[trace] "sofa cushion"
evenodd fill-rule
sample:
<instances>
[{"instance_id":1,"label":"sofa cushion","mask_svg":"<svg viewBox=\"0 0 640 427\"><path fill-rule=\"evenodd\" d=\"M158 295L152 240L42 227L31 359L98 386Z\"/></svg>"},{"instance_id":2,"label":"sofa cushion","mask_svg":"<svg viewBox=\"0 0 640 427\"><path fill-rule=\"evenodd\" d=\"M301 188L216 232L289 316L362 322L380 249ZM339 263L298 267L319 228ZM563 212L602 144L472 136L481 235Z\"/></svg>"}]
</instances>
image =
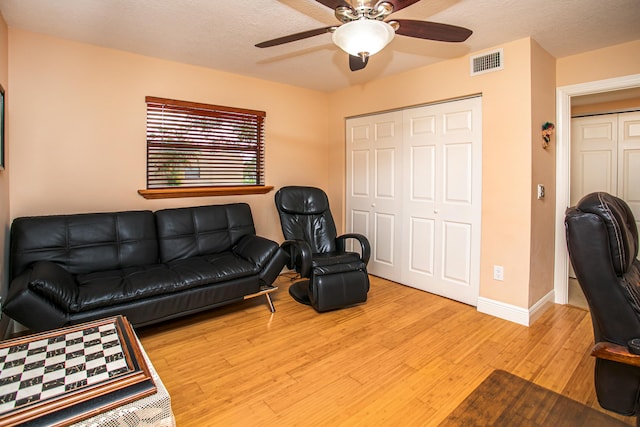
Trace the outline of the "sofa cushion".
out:
<instances>
[{"instance_id":1,"label":"sofa cushion","mask_svg":"<svg viewBox=\"0 0 640 427\"><path fill-rule=\"evenodd\" d=\"M53 261L72 274L82 274L95 271L115 270L136 266L156 263L158 259L157 237L153 213L149 211L130 211L124 212L24 217L13 220L11 231L11 278L15 277L36 261Z\"/></svg>"},{"instance_id":2,"label":"sofa cushion","mask_svg":"<svg viewBox=\"0 0 640 427\"><path fill-rule=\"evenodd\" d=\"M259 272L259 267L229 252L222 253L173 261L169 263L118 270L97 272L77 276L78 288L77 306L73 312L79 312L141 299L157 295L181 291L198 286L218 283L252 275Z\"/></svg>"},{"instance_id":3,"label":"sofa cushion","mask_svg":"<svg viewBox=\"0 0 640 427\"><path fill-rule=\"evenodd\" d=\"M249 205L242 203L232 204L182 208L166 209L155 212L159 240L160 262L166 262L228 251L244 236L248 234L256 234Z\"/></svg>"}]
</instances>

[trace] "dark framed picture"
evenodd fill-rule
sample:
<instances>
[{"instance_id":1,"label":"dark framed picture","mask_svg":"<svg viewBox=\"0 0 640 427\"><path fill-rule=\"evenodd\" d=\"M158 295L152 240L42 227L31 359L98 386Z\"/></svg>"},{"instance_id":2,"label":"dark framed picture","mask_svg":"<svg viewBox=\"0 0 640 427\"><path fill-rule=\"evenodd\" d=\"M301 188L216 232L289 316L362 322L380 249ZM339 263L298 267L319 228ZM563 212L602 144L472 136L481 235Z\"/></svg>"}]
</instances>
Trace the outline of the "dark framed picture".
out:
<instances>
[{"instance_id":1,"label":"dark framed picture","mask_svg":"<svg viewBox=\"0 0 640 427\"><path fill-rule=\"evenodd\" d=\"M3 170L5 166L5 93L4 88L0 84L0 170Z\"/></svg>"}]
</instances>

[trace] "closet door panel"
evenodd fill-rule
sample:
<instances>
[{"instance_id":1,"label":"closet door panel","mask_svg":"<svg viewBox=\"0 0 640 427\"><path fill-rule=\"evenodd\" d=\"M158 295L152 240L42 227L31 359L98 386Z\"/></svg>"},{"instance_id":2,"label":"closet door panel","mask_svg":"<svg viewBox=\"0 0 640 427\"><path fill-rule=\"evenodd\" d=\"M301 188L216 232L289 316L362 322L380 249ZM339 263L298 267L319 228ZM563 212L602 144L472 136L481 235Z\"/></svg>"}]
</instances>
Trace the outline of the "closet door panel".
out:
<instances>
[{"instance_id":1,"label":"closet door panel","mask_svg":"<svg viewBox=\"0 0 640 427\"><path fill-rule=\"evenodd\" d=\"M593 151L579 153L577 158L580 163L580 167L575 171L575 177L579 185L579 193L583 196L592 192L599 191L603 191L614 194L616 193L617 184L614 175L614 159L611 150Z\"/></svg>"},{"instance_id":2,"label":"closet door panel","mask_svg":"<svg viewBox=\"0 0 640 427\"><path fill-rule=\"evenodd\" d=\"M462 108L460 109L452 109L443 113L443 135L460 133L464 134L473 130L473 114L470 109Z\"/></svg>"},{"instance_id":3,"label":"closet door panel","mask_svg":"<svg viewBox=\"0 0 640 427\"><path fill-rule=\"evenodd\" d=\"M618 114L619 156L619 169L621 172L619 178L619 196L628 203L636 219L639 230L640 228L640 112L630 112Z\"/></svg>"},{"instance_id":4,"label":"closet door panel","mask_svg":"<svg viewBox=\"0 0 640 427\"><path fill-rule=\"evenodd\" d=\"M617 130L617 118L613 115L578 118L572 120L571 172L570 197L572 206L576 204L583 196L595 191L603 191L613 194L617 194Z\"/></svg>"},{"instance_id":5,"label":"closet door panel","mask_svg":"<svg viewBox=\"0 0 640 427\"><path fill-rule=\"evenodd\" d=\"M370 177L369 173L370 169L370 154L369 150L354 150L352 154L351 170L352 176L351 196L358 197L370 197Z\"/></svg>"},{"instance_id":6,"label":"closet door panel","mask_svg":"<svg viewBox=\"0 0 640 427\"><path fill-rule=\"evenodd\" d=\"M410 198L413 200L420 200L426 202L435 202L435 146L433 145L419 145L410 147Z\"/></svg>"},{"instance_id":7,"label":"closet door panel","mask_svg":"<svg viewBox=\"0 0 640 427\"><path fill-rule=\"evenodd\" d=\"M410 231L409 244L410 248L409 261L409 269L415 273L424 275L428 277L433 277L434 273L435 234L435 222L431 219L415 217L410 217Z\"/></svg>"},{"instance_id":8,"label":"closet door panel","mask_svg":"<svg viewBox=\"0 0 640 427\"><path fill-rule=\"evenodd\" d=\"M372 258L374 263L384 264L390 267L393 267L395 263L394 250L394 245L392 244L395 240L395 215L393 215L382 213L375 213L375 223L373 247L374 249Z\"/></svg>"},{"instance_id":9,"label":"closet door panel","mask_svg":"<svg viewBox=\"0 0 640 427\"><path fill-rule=\"evenodd\" d=\"M377 199L381 199L392 200L396 198L396 188L395 177L397 173L395 159L397 148L383 148L375 151L375 169L374 173L375 181L375 195Z\"/></svg>"},{"instance_id":10,"label":"closet door panel","mask_svg":"<svg viewBox=\"0 0 640 427\"><path fill-rule=\"evenodd\" d=\"M410 255L403 266L402 283L430 292L473 305L477 304L479 285L481 158L481 98L477 98L404 110L404 159L411 167L405 169L404 186L410 190L404 199L403 214L408 220L403 226L403 244L408 245L407 251Z\"/></svg>"},{"instance_id":11,"label":"closet door panel","mask_svg":"<svg viewBox=\"0 0 640 427\"><path fill-rule=\"evenodd\" d=\"M422 135L424 143L411 144L407 149L409 169L403 182L408 188L406 197L414 204L431 207L435 205L436 191L436 148L435 143L429 143L429 137L435 136L435 116L419 116L410 121L411 133L414 137ZM432 215L417 211L409 212L403 209L403 215L407 223L403 228L403 234L408 239L401 239L407 254L403 267L409 274L403 271L401 275L403 282L419 289L427 290L423 283L428 280L433 280L435 275L436 227L435 220Z\"/></svg>"},{"instance_id":12,"label":"closet door panel","mask_svg":"<svg viewBox=\"0 0 640 427\"><path fill-rule=\"evenodd\" d=\"M623 166L624 175L621 177L622 181L623 194L621 196L629 205L634 215L639 231L640 229L640 149L635 150L625 150L623 158L624 168Z\"/></svg>"},{"instance_id":13,"label":"closet door panel","mask_svg":"<svg viewBox=\"0 0 640 427\"><path fill-rule=\"evenodd\" d=\"M460 144L446 144L444 147L444 177L443 202L467 208L472 204L472 148L470 143L462 143Z\"/></svg>"},{"instance_id":14,"label":"closet door panel","mask_svg":"<svg viewBox=\"0 0 640 427\"><path fill-rule=\"evenodd\" d=\"M471 242L472 240L470 224L460 223L446 221L443 225L443 269L443 279L447 280L451 282L468 286L470 284L471 250Z\"/></svg>"},{"instance_id":15,"label":"closet door panel","mask_svg":"<svg viewBox=\"0 0 640 427\"><path fill-rule=\"evenodd\" d=\"M400 159L399 155L402 135L401 128L401 114L394 112L348 119L346 132L347 178L346 211L346 231L364 234L369 240L372 252L368 268L369 273L392 280L398 280L396 273L398 262L398 252L400 234L399 205ZM358 250L350 240L346 249Z\"/></svg>"},{"instance_id":16,"label":"closet door panel","mask_svg":"<svg viewBox=\"0 0 640 427\"><path fill-rule=\"evenodd\" d=\"M623 154L623 165L622 188L624 188L623 198L630 203L636 203L640 202L640 149L635 150L625 150Z\"/></svg>"},{"instance_id":17,"label":"closet door panel","mask_svg":"<svg viewBox=\"0 0 640 427\"><path fill-rule=\"evenodd\" d=\"M351 209L351 232L361 234L366 236L369 232L370 228L370 212L355 209ZM347 244L349 245L348 249L352 251L357 250L356 246L354 242L348 242Z\"/></svg>"}]
</instances>

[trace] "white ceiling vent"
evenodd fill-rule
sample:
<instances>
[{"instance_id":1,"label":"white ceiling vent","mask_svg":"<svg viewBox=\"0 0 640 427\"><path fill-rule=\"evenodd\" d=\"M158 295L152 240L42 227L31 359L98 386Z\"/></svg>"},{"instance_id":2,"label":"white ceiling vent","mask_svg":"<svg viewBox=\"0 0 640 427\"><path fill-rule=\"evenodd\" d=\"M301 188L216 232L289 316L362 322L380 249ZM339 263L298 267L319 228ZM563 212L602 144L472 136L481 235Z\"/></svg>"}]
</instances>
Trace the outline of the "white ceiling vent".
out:
<instances>
[{"instance_id":1,"label":"white ceiling vent","mask_svg":"<svg viewBox=\"0 0 640 427\"><path fill-rule=\"evenodd\" d=\"M501 48L490 52L479 55L473 56L470 59L471 76L501 70L503 69L503 50Z\"/></svg>"}]
</instances>

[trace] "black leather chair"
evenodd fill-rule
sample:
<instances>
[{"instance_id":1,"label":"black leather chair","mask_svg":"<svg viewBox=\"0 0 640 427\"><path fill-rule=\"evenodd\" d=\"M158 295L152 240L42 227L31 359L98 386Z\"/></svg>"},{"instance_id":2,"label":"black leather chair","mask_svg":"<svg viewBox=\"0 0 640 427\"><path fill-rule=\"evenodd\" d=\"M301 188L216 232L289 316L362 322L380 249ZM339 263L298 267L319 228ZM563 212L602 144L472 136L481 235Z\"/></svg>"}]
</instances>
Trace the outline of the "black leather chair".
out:
<instances>
[{"instance_id":1,"label":"black leather chair","mask_svg":"<svg viewBox=\"0 0 640 427\"><path fill-rule=\"evenodd\" d=\"M280 189L274 197L281 223L283 234L286 240L281 246L290 256L288 267L297 271L304 280L292 284L289 289L290 294L296 301L310 305L319 312L337 309L365 302L369 288L369 280L366 268L370 255L370 245L365 236L358 234L348 234L337 236L336 227L330 211L328 198L323 190L314 187L288 186ZM345 251L345 242L349 239L355 239L359 244L360 253Z\"/></svg>"},{"instance_id":2,"label":"black leather chair","mask_svg":"<svg viewBox=\"0 0 640 427\"><path fill-rule=\"evenodd\" d=\"M640 262L637 258L638 252L638 230L632 211L624 201L607 193L598 192L589 194L580 200L576 206L567 210L565 218L566 236L570 258L578 280L587 300L591 314L595 340L595 346L591 354L596 357L595 372L595 384L598 401L603 408L627 416L637 416L639 412L640 394L640 356L632 352L640 352Z\"/></svg>"}]
</instances>

